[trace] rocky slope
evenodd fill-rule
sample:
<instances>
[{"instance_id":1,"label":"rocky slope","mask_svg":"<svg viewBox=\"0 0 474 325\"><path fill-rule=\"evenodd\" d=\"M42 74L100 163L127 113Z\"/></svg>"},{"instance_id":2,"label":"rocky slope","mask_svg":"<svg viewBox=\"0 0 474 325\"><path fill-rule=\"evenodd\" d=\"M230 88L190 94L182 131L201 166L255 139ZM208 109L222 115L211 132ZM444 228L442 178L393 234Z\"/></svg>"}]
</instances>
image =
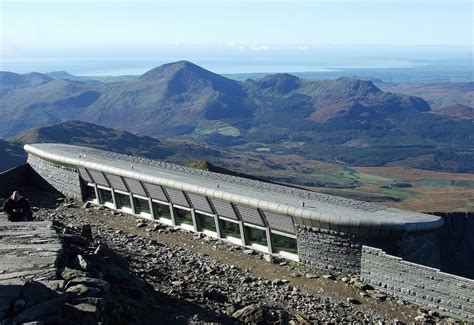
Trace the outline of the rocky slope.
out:
<instances>
[{"instance_id":1,"label":"rocky slope","mask_svg":"<svg viewBox=\"0 0 474 325\"><path fill-rule=\"evenodd\" d=\"M7 141L0 139L0 151L1 155L0 164L0 173L4 171L22 164L26 162L26 156L24 150L20 144Z\"/></svg>"},{"instance_id":2,"label":"rocky slope","mask_svg":"<svg viewBox=\"0 0 474 325\"><path fill-rule=\"evenodd\" d=\"M361 284L357 276L342 274L330 274L304 268L299 264L281 260L198 234L194 234L171 227L167 227L106 209L87 205L82 209L70 201L56 201L56 197L41 193L27 193L31 201L38 206L35 210L35 219L40 220L53 220L57 226L65 246L64 263L58 276L64 283L64 287L58 288L56 294L64 298L61 307L75 312L64 316L76 315L76 320L85 318L84 324L98 322L120 324L136 323L149 324L160 322L183 324L210 322L225 324L243 323L266 324L306 324L310 321L340 323L390 321L437 320L426 311L392 299ZM9 315L12 319L21 314L21 310Z\"/></svg>"}]
</instances>

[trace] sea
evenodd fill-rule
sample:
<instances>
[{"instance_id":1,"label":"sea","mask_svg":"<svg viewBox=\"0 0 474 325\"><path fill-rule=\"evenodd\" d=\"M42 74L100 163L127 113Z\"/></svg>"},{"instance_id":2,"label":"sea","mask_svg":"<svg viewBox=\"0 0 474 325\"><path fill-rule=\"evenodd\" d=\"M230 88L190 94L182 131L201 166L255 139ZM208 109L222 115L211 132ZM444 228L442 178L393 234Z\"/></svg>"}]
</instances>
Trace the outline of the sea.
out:
<instances>
[{"instance_id":1,"label":"sea","mask_svg":"<svg viewBox=\"0 0 474 325\"><path fill-rule=\"evenodd\" d=\"M474 71L472 61L472 56L442 56L399 53L365 53L361 52L355 55L338 52L336 56L326 53L322 55L307 53L301 56L297 53L245 55L221 55L207 56L182 53L178 55L154 57L66 57L26 57L0 58L0 71L8 71L17 73L65 71L76 76L109 76L140 75L147 71L163 64L183 60L188 60L208 70L240 79L273 73L291 73L308 78L328 78L343 76L355 76L379 78L389 82L416 82L473 81Z\"/></svg>"}]
</instances>

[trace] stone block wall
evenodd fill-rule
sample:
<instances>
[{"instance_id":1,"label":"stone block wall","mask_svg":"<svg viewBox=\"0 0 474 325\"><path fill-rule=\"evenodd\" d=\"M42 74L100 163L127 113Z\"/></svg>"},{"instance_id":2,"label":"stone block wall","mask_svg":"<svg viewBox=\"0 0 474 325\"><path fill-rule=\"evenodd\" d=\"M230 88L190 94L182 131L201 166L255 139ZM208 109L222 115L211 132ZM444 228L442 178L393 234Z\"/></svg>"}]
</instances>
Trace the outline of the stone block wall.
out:
<instances>
[{"instance_id":1,"label":"stone block wall","mask_svg":"<svg viewBox=\"0 0 474 325\"><path fill-rule=\"evenodd\" d=\"M474 322L474 280L469 279L442 272L438 269L433 268L405 261L401 258L387 254L383 250L363 245L361 259L361 280L379 290L402 299L425 307L431 309L437 310L443 314L452 316L470 322Z\"/></svg>"},{"instance_id":2,"label":"stone block wall","mask_svg":"<svg viewBox=\"0 0 474 325\"><path fill-rule=\"evenodd\" d=\"M77 170L71 167L62 166L52 162L42 159L30 154L28 157L28 163L36 173L40 176L54 188L61 193L66 196L81 200L82 198L80 178Z\"/></svg>"},{"instance_id":3,"label":"stone block wall","mask_svg":"<svg viewBox=\"0 0 474 325\"><path fill-rule=\"evenodd\" d=\"M361 248L362 246L359 240L353 235L330 230L307 227L308 226L297 226L297 231L298 253L301 262L322 269L326 269L344 272L358 272L360 268Z\"/></svg>"}]
</instances>

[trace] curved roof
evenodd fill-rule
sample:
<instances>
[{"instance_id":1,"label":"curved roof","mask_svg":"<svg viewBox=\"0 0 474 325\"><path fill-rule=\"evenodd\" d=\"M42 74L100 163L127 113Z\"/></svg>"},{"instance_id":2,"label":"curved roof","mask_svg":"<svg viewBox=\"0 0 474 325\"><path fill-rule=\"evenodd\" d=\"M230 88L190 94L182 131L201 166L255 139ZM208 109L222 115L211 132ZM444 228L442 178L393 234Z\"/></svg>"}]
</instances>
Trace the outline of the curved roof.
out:
<instances>
[{"instance_id":1,"label":"curved roof","mask_svg":"<svg viewBox=\"0 0 474 325\"><path fill-rule=\"evenodd\" d=\"M62 144L41 143L39 144L25 145L24 149L30 154L59 163L92 169L104 172L136 179L149 183L161 185L228 201L235 203L259 208L263 210L292 216L296 224L366 235L381 235L385 233L429 231L439 228L443 223L443 219L437 216L402 210L289 187L236 177L192 169L160 161L128 156L100 150L77 146Z\"/></svg>"}]
</instances>

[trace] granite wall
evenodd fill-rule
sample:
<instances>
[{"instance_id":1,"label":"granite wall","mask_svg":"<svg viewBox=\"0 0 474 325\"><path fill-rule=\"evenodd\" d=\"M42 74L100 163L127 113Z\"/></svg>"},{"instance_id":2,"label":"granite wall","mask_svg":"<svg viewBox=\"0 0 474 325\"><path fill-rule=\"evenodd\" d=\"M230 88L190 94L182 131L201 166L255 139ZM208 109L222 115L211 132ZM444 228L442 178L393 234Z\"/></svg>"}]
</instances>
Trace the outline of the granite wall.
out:
<instances>
[{"instance_id":1,"label":"granite wall","mask_svg":"<svg viewBox=\"0 0 474 325\"><path fill-rule=\"evenodd\" d=\"M75 168L58 165L55 163L42 159L30 154L28 157L28 163L35 172L55 189L64 195L70 197L80 200L82 199L81 185L78 172Z\"/></svg>"},{"instance_id":2,"label":"granite wall","mask_svg":"<svg viewBox=\"0 0 474 325\"><path fill-rule=\"evenodd\" d=\"M352 234L329 230L297 225L297 236L299 256L300 260L304 263L321 269L325 269L351 273L360 272L361 257L363 245L379 248L389 253L403 258L408 261L439 268L440 264L439 252L436 232L420 233L402 233L397 236L393 236L389 238L380 237L376 238L362 237Z\"/></svg>"},{"instance_id":3,"label":"granite wall","mask_svg":"<svg viewBox=\"0 0 474 325\"><path fill-rule=\"evenodd\" d=\"M361 249L362 245L359 239L353 235L324 229L313 228L305 226L297 226L297 231L298 253L301 262L322 269L326 269L344 272L358 272L360 268Z\"/></svg>"},{"instance_id":4,"label":"granite wall","mask_svg":"<svg viewBox=\"0 0 474 325\"><path fill-rule=\"evenodd\" d=\"M387 254L383 250L363 245L361 255L361 280L379 290L402 299L425 307L430 309L437 310L441 313L465 320L469 322L474 322L474 280L469 279L442 272L438 269L417 264L406 261L401 258Z\"/></svg>"}]
</instances>

